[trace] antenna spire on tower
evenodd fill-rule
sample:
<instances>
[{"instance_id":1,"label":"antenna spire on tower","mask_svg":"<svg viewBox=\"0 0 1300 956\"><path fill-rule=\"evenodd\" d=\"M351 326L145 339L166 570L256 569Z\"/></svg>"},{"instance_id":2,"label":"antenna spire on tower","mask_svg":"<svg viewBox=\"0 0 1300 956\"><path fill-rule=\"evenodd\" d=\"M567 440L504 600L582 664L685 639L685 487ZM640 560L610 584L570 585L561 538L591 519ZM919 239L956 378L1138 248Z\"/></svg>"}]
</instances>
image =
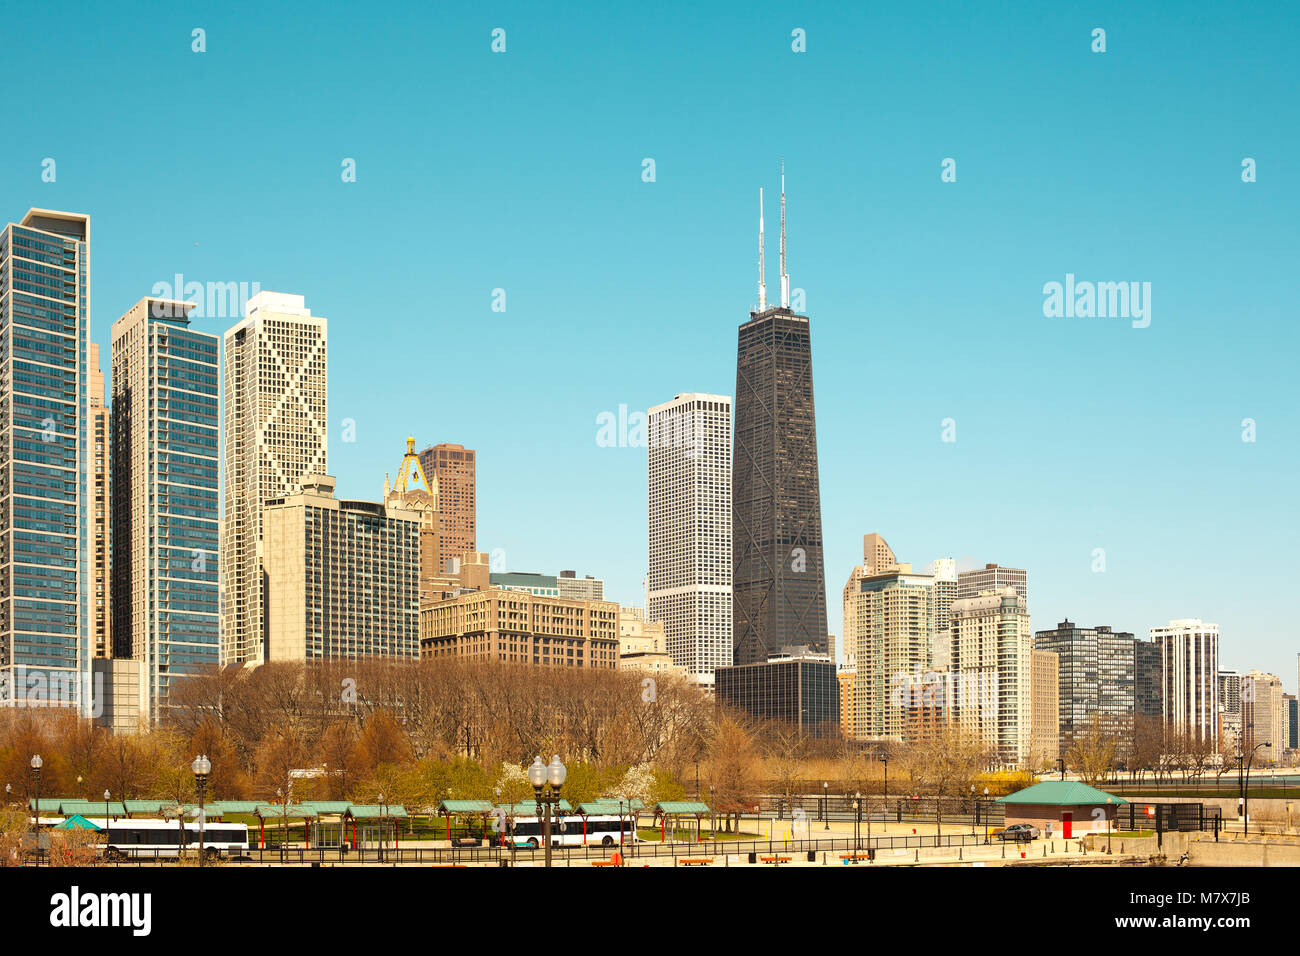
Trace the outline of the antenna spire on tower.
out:
<instances>
[{"instance_id":1,"label":"antenna spire on tower","mask_svg":"<svg viewBox=\"0 0 1300 956\"><path fill-rule=\"evenodd\" d=\"M786 267L785 190L784 159L781 163L781 208L780 239L781 303L783 308L790 308L790 291L789 278Z\"/></svg>"},{"instance_id":2,"label":"antenna spire on tower","mask_svg":"<svg viewBox=\"0 0 1300 956\"><path fill-rule=\"evenodd\" d=\"M759 298L758 311L763 312L766 308L766 289L765 285L764 242L763 192L760 186L759 248L759 269L758 290Z\"/></svg>"}]
</instances>

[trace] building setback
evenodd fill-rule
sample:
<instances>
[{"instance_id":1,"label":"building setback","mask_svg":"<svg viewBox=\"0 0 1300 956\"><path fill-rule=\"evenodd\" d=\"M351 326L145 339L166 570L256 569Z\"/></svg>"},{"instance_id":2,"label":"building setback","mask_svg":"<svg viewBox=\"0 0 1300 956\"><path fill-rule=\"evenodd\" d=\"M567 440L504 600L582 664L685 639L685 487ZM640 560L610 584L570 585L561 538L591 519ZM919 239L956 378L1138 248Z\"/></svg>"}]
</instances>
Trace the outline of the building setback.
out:
<instances>
[{"instance_id":1,"label":"building setback","mask_svg":"<svg viewBox=\"0 0 1300 956\"><path fill-rule=\"evenodd\" d=\"M90 398L85 365L88 344L90 219L85 215L31 208L21 221L0 228L0 403L0 445L5 453L0 463L0 704L17 701L74 703L85 713L91 709L92 632L94 617L90 572L94 547L91 514L93 497L92 452L88 422Z\"/></svg>"},{"instance_id":2,"label":"building setback","mask_svg":"<svg viewBox=\"0 0 1300 956\"><path fill-rule=\"evenodd\" d=\"M244 319L225 333L225 507L222 544L223 611L222 644L224 663L260 662L266 657L262 554L262 513L265 502L299 493L301 477L328 473L327 366L327 320L306 309L304 297L264 291L247 300Z\"/></svg>"},{"instance_id":3,"label":"building setback","mask_svg":"<svg viewBox=\"0 0 1300 956\"><path fill-rule=\"evenodd\" d=\"M732 539L731 400L728 396L686 392L648 410L648 540L647 619L663 622L668 653L696 684L712 686L715 669L733 663Z\"/></svg>"},{"instance_id":4,"label":"building setback","mask_svg":"<svg viewBox=\"0 0 1300 956\"><path fill-rule=\"evenodd\" d=\"M219 662L218 549L219 337L188 327L194 304L146 297L115 322L112 328L112 590L114 656L142 661L141 720L156 725L165 715L174 681Z\"/></svg>"},{"instance_id":5,"label":"building setback","mask_svg":"<svg viewBox=\"0 0 1300 956\"><path fill-rule=\"evenodd\" d=\"M762 663L786 646L806 646L816 653L828 653L825 584L810 327L809 318L790 309L789 280L785 265L784 188L783 184L781 240L781 306L767 307L763 266L763 228L760 196L759 306L738 330L733 467L732 552L734 658L737 664Z\"/></svg>"},{"instance_id":6,"label":"building setback","mask_svg":"<svg viewBox=\"0 0 1300 956\"><path fill-rule=\"evenodd\" d=\"M304 476L301 494L266 502L264 520L264 557L266 573L266 617L268 660L319 661L338 659L416 659L419 655L420 515L416 512L372 502L335 499L335 480L329 476Z\"/></svg>"}]
</instances>

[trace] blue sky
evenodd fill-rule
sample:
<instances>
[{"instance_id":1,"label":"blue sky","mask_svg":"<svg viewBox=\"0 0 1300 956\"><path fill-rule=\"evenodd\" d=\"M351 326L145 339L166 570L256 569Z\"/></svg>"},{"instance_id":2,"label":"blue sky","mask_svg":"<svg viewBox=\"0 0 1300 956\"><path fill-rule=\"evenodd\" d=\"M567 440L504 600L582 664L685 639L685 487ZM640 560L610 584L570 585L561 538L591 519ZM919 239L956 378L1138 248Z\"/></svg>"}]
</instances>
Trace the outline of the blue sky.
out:
<instances>
[{"instance_id":1,"label":"blue sky","mask_svg":"<svg viewBox=\"0 0 1300 956\"><path fill-rule=\"evenodd\" d=\"M1297 401L1294 371L1297 181L1296 7L1251 4L1089 5L832 5L764 2L693 8L388 3L334 12L313 4L6 5L0 19L10 86L0 164L0 217L16 220L32 205L92 215L92 336L107 347L111 322L160 281L245 282L300 295L330 322L330 459L342 496L378 498L406 440L460 442L479 451L479 547L504 550L509 569L602 575L610 598L640 604L646 545L645 450L597 446L597 415L656 404L684 390L734 394L736 329L755 300L757 188L775 199L782 156L787 166L790 273L812 319L830 630L840 634L839 592L870 530L918 566L939 556L1028 567L1034 628L1069 619L1144 633L1175 616L1218 622L1223 666L1274 670L1295 691ZM1070 273L1082 280L1151 282L1151 326L1135 330L1126 319L1045 319L1042 286ZM769 292L777 288L775 228L769 229ZM940 182L943 158L956 159L957 182ZM1093 28L1106 29L1106 53L1091 52ZM490 52L495 27L506 29L506 53ZM1243 158L1256 160L1258 181L1242 183ZM357 182L341 182L343 159L356 159ZM191 52L193 28L206 30L206 53ZM956 420L957 441L941 442L942 419ZM507 311L492 312L492 289L505 288ZM791 51L793 29L806 30L807 52ZM342 419L356 420L356 442L341 441ZM1242 419L1256 420L1257 441L1242 442ZM56 182L41 182L43 159L56 160ZM1092 572L1094 548L1105 548L1106 572ZM656 182L640 178L645 157L656 160Z\"/></svg>"}]
</instances>

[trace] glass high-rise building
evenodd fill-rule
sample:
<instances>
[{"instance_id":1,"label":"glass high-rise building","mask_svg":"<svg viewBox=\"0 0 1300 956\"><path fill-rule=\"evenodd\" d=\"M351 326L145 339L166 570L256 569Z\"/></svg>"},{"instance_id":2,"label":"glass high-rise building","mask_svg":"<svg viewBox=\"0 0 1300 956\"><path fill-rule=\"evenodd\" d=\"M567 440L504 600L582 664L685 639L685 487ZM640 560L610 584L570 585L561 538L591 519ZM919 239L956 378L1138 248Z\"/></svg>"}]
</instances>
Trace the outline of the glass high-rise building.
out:
<instances>
[{"instance_id":1,"label":"glass high-rise building","mask_svg":"<svg viewBox=\"0 0 1300 956\"><path fill-rule=\"evenodd\" d=\"M829 651L809 317L790 309L789 279L785 265L784 189L783 185L781 241L781 305L767 308L762 253L762 215L760 202L759 306L738 330L732 491L733 611L734 658L737 664L764 662L786 646L806 646L818 654Z\"/></svg>"},{"instance_id":2,"label":"glass high-rise building","mask_svg":"<svg viewBox=\"0 0 1300 956\"><path fill-rule=\"evenodd\" d=\"M165 715L175 680L219 662L218 552L219 506L218 416L219 336L191 328L188 317L195 304L145 297L114 323L112 331L112 589L114 657L144 662L140 706L142 720L154 725Z\"/></svg>"},{"instance_id":3,"label":"glass high-rise building","mask_svg":"<svg viewBox=\"0 0 1300 956\"><path fill-rule=\"evenodd\" d=\"M1058 681L1059 733L1066 748L1077 735L1088 731L1095 715L1108 732L1129 738L1136 709L1136 639L1131 632L1115 632L1108 626L1084 628L1065 619L1053 630L1037 631L1034 636L1034 648L1057 654L1059 665Z\"/></svg>"},{"instance_id":4,"label":"glass high-rise building","mask_svg":"<svg viewBox=\"0 0 1300 956\"><path fill-rule=\"evenodd\" d=\"M77 705L87 715L94 709L91 673L93 656L92 560L93 450L88 423L90 401L87 364L89 317L89 216L34 208L18 223L10 223L0 230L0 703Z\"/></svg>"}]
</instances>

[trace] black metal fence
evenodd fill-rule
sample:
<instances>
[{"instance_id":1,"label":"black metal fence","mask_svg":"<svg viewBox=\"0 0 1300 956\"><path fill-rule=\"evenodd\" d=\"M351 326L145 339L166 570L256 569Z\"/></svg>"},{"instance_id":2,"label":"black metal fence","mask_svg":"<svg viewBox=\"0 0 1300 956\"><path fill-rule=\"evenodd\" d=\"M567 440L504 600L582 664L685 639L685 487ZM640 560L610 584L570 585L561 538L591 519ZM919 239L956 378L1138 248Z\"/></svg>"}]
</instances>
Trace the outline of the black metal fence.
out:
<instances>
[{"instance_id":1,"label":"black metal fence","mask_svg":"<svg viewBox=\"0 0 1300 956\"><path fill-rule=\"evenodd\" d=\"M974 847L990 842L985 833L869 836L864 833L857 840L852 835L820 839L733 840L692 842L648 842L608 847L597 844L575 847L552 847L552 866L563 866L608 860L620 848L626 865L658 859L711 859L715 865L725 865L728 858L747 864L751 854L756 857L789 857L800 854L829 854L837 864L839 854L851 857L860 854L940 848ZM412 865L451 866L473 864L514 865L520 863L542 864L545 858L545 849L497 847L454 848L406 847L361 849L282 847L250 850L240 858L247 863L269 865ZM176 862L175 853L165 857L160 851L150 851L107 865L124 866L149 866ZM188 854L188 865L197 865L197 853Z\"/></svg>"}]
</instances>

